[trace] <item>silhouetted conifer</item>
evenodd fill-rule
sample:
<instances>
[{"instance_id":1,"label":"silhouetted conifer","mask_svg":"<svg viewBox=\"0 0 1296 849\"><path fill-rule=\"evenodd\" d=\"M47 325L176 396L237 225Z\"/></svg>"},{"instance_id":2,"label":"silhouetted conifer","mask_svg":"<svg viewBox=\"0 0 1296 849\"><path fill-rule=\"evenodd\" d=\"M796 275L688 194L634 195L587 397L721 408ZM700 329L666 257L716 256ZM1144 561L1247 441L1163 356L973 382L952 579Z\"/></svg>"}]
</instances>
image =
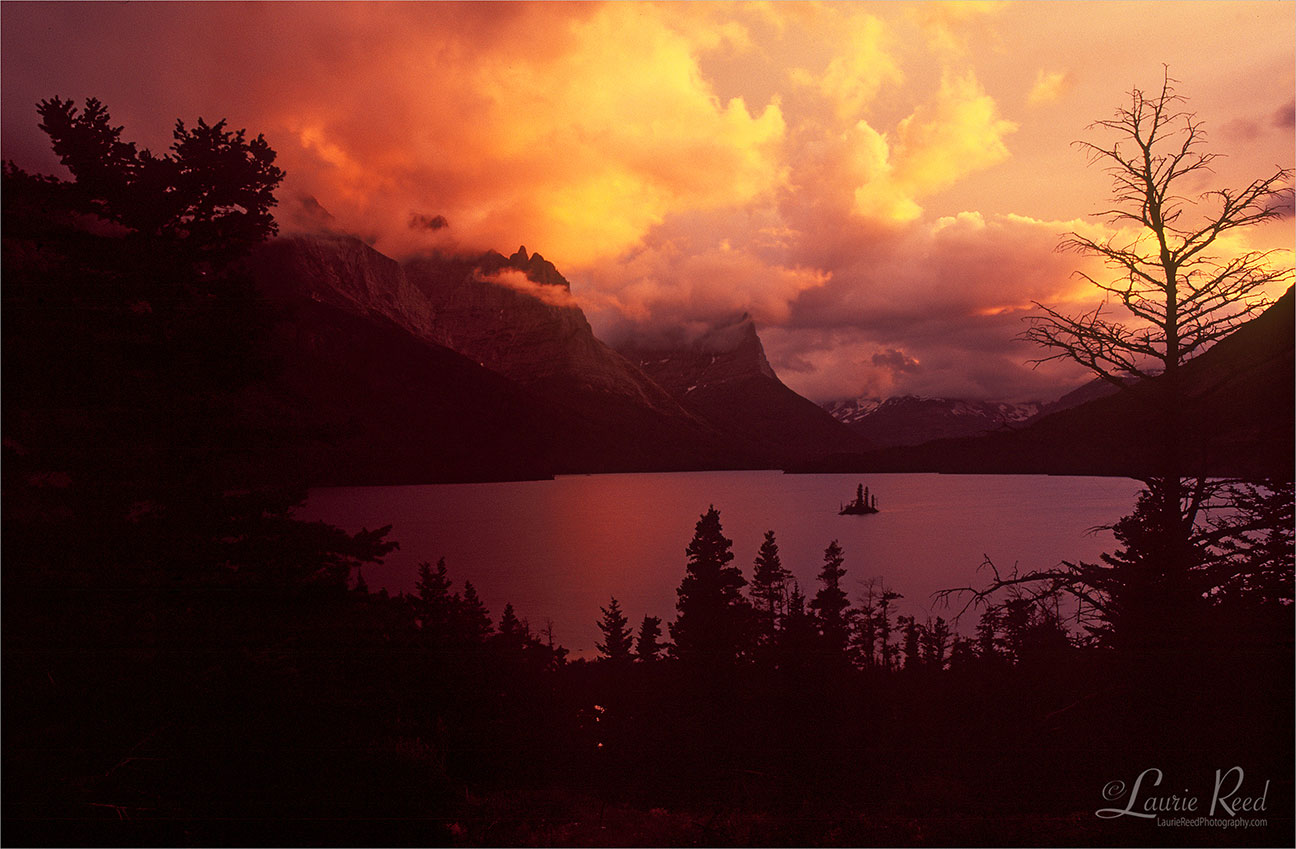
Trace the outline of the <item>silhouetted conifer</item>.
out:
<instances>
[{"instance_id":1,"label":"silhouetted conifer","mask_svg":"<svg viewBox=\"0 0 1296 849\"><path fill-rule=\"evenodd\" d=\"M922 654L923 629L914 616L901 616L896 620L901 629L904 669L915 669L921 666L923 661Z\"/></svg>"},{"instance_id":2,"label":"silhouetted conifer","mask_svg":"<svg viewBox=\"0 0 1296 849\"><path fill-rule=\"evenodd\" d=\"M786 604L787 592L787 581L791 573L782 566L774 531L770 530L765 533L764 539L755 560L750 590L757 616L757 638L764 646L774 646L780 617Z\"/></svg>"},{"instance_id":3,"label":"silhouetted conifer","mask_svg":"<svg viewBox=\"0 0 1296 849\"><path fill-rule=\"evenodd\" d=\"M652 662L660 659L662 653L666 647L659 641L663 633L661 627L662 621L660 617L645 615L640 627L635 647L635 654L641 662Z\"/></svg>"},{"instance_id":4,"label":"silhouetted conifer","mask_svg":"<svg viewBox=\"0 0 1296 849\"><path fill-rule=\"evenodd\" d=\"M797 582L793 581L788 597L787 611L779 633L779 648L780 666L789 667L804 664L814 652L818 635L814 618L807 610L806 599Z\"/></svg>"},{"instance_id":5,"label":"silhouetted conifer","mask_svg":"<svg viewBox=\"0 0 1296 849\"><path fill-rule=\"evenodd\" d=\"M494 630L488 611L481 601L473 584L469 581L465 581L462 597L458 598L457 610L460 632L469 643L479 645L485 643Z\"/></svg>"},{"instance_id":6,"label":"silhouetted conifer","mask_svg":"<svg viewBox=\"0 0 1296 849\"><path fill-rule=\"evenodd\" d=\"M244 130L227 131L223 120L209 126L200 117L192 130L177 120L170 154L158 157L120 140L121 127L113 127L107 109L95 98L88 99L82 112L71 102L57 97L40 102L41 127L51 138L55 152L76 178L75 187L86 210L153 239L165 239L185 251L193 261L220 267L278 231L270 210L276 202L274 191L285 175L274 163L276 155L261 135L247 141Z\"/></svg>"},{"instance_id":7,"label":"silhouetted conifer","mask_svg":"<svg viewBox=\"0 0 1296 849\"><path fill-rule=\"evenodd\" d=\"M416 585L416 594L412 600L415 617L424 633L433 639L442 640L448 638L455 612L450 582L444 558L439 558L435 572L427 561L421 562L418 567L418 579Z\"/></svg>"},{"instance_id":8,"label":"silhouetted conifer","mask_svg":"<svg viewBox=\"0 0 1296 849\"><path fill-rule=\"evenodd\" d=\"M845 573L843 552L837 541L833 540L824 552L824 566L818 576L821 586L810 606L817 614L819 628L828 654L844 657L848 641L850 620L849 601L845 592L841 587L841 581Z\"/></svg>"},{"instance_id":9,"label":"silhouetted conifer","mask_svg":"<svg viewBox=\"0 0 1296 849\"><path fill-rule=\"evenodd\" d=\"M1234 483L1226 494L1227 514L1215 522L1212 537L1218 540L1219 554L1204 566L1213 602L1245 609L1267 608L1276 609L1289 608L1293 604L1294 554L1294 508L1296 501L1293 482L1268 480L1260 484Z\"/></svg>"},{"instance_id":10,"label":"silhouetted conifer","mask_svg":"<svg viewBox=\"0 0 1296 849\"><path fill-rule=\"evenodd\" d=\"M891 640L892 633L891 606L892 602L903 596L899 593L884 588L878 599L877 632L879 651L880 664L883 669L890 670L895 668L896 647Z\"/></svg>"},{"instance_id":11,"label":"silhouetted conifer","mask_svg":"<svg viewBox=\"0 0 1296 849\"><path fill-rule=\"evenodd\" d=\"M942 617L937 616L934 621L929 620L923 631L923 663L936 669L944 669L947 657L947 650L951 633L947 623Z\"/></svg>"},{"instance_id":12,"label":"silhouetted conifer","mask_svg":"<svg viewBox=\"0 0 1296 849\"><path fill-rule=\"evenodd\" d=\"M969 638L962 636L955 636L951 648L948 666L951 671L960 671L968 669L977 662L977 654L974 642Z\"/></svg>"},{"instance_id":13,"label":"silhouetted conifer","mask_svg":"<svg viewBox=\"0 0 1296 849\"><path fill-rule=\"evenodd\" d=\"M523 622L518 619L511 603L506 603L500 619L495 639L503 650L520 655L528 646L531 641L529 630Z\"/></svg>"},{"instance_id":14,"label":"silhouetted conifer","mask_svg":"<svg viewBox=\"0 0 1296 849\"><path fill-rule=\"evenodd\" d=\"M982 660L995 661L1001 658L998 633L999 623L999 609L993 605L983 611L976 628L976 640L977 654Z\"/></svg>"},{"instance_id":15,"label":"silhouetted conifer","mask_svg":"<svg viewBox=\"0 0 1296 849\"><path fill-rule=\"evenodd\" d=\"M732 541L723 536L718 510L712 505L697 523L694 536L686 550L688 563L685 576L677 590L678 618L669 626L676 653L684 661L705 666L713 666L731 663L741 654L750 609L740 591L746 582L738 568L729 565L733 559Z\"/></svg>"},{"instance_id":16,"label":"silhouetted conifer","mask_svg":"<svg viewBox=\"0 0 1296 849\"><path fill-rule=\"evenodd\" d=\"M877 652L877 638L879 609L878 604L880 581L874 578L867 581L856 615L853 619L853 625L851 637L851 652L855 662L864 667L872 667L878 663Z\"/></svg>"},{"instance_id":17,"label":"silhouetted conifer","mask_svg":"<svg viewBox=\"0 0 1296 849\"><path fill-rule=\"evenodd\" d=\"M631 660L632 635L625 617L616 598L612 597L608 607L600 609L603 616L598 626L604 637L604 641L595 645L604 658L614 663L625 663Z\"/></svg>"}]
</instances>

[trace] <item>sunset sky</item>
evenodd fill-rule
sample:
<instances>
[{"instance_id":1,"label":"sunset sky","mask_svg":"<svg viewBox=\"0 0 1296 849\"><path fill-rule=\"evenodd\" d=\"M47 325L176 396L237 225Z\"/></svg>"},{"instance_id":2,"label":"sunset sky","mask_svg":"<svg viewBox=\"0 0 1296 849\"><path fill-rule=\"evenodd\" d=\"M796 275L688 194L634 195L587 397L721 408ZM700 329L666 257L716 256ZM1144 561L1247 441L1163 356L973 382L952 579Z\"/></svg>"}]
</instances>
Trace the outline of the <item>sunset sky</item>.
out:
<instances>
[{"instance_id":1,"label":"sunset sky","mask_svg":"<svg viewBox=\"0 0 1296 849\"><path fill-rule=\"evenodd\" d=\"M2 4L2 154L33 170L57 171L33 107L41 97L100 97L131 139L157 151L167 147L175 118L219 120L265 134L288 172L277 214L285 231L312 226L301 199L312 195L344 227L398 258L426 249L538 251L559 266L598 333L609 341L749 311L757 322L771 361L786 384L816 400L865 394L1049 400L1082 380L1075 370L1030 370L1031 348L1013 340L1033 300L1079 307L1093 298L1071 275L1083 259L1053 250L1065 231L1099 232L1109 180L1070 144L1119 107L1132 87L1158 87L1165 63L1208 130L1210 149L1223 154L1212 186L1236 185L1293 165L1296 73L1296 4L1289 2L860 3L842 4L410 4ZM1227 246L1292 247L1290 216ZM418 226L440 214L448 227Z\"/></svg>"}]
</instances>

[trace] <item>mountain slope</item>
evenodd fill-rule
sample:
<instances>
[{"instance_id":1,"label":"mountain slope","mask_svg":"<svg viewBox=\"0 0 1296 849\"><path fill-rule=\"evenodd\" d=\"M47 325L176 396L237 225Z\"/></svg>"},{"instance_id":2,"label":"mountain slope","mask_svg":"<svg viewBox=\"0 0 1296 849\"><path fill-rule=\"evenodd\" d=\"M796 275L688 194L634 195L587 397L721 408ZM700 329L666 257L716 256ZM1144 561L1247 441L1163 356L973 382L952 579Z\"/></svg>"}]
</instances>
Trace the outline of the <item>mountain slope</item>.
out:
<instances>
[{"instance_id":1,"label":"mountain slope","mask_svg":"<svg viewBox=\"0 0 1296 849\"><path fill-rule=\"evenodd\" d=\"M409 284L434 307L434 333L450 347L527 386L621 396L665 416L687 421L692 418L665 392L621 356L595 337L583 313L570 297L569 283L539 253L528 257L524 247L507 259L495 252L472 258L425 257L404 266Z\"/></svg>"},{"instance_id":2,"label":"mountain slope","mask_svg":"<svg viewBox=\"0 0 1296 849\"><path fill-rule=\"evenodd\" d=\"M265 416L291 423L296 436L285 448L285 462L314 485L383 484L532 479L551 476L555 468L555 424L543 406L521 387L449 349L420 340L381 316L363 316L322 303L300 301L287 305L275 337L280 372L255 407Z\"/></svg>"},{"instance_id":3,"label":"mountain slope","mask_svg":"<svg viewBox=\"0 0 1296 849\"><path fill-rule=\"evenodd\" d=\"M1183 437L1186 467L1192 473L1226 476L1292 478L1294 461L1293 432L1296 427L1295 366L1296 315L1291 289L1275 305L1184 366L1180 373L1186 396ZM983 437L939 440L921 445L833 457L816 464L803 464L798 471L859 471L1088 474L1143 476L1155 473L1153 459L1157 453L1153 415L1132 391L1121 391L1038 419L1020 430L994 433Z\"/></svg>"},{"instance_id":4,"label":"mountain slope","mask_svg":"<svg viewBox=\"0 0 1296 849\"><path fill-rule=\"evenodd\" d=\"M275 375L269 383L245 398L243 415L276 420L293 434L283 447L283 463L314 484L414 483L547 477L555 470L555 424L545 405L519 385L438 343L433 306L407 280L399 264L350 237L281 238L260 247L249 263L262 294L275 306L278 322L274 334Z\"/></svg>"},{"instance_id":5,"label":"mountain slope","mask_svg":"<svg viewBox=\"0 0 1296 849\"><path fill-rule=\"evenodd\" d=\"M472 258L429 257L402 266L355 239L343 236L280 238L260 249L250 265L264 292L278 301L288 319L280 335L297 340L283 348L286 395L302 423L325 422L340 429L336 469L348 468L351 482L416 478L437 471L435 479L514 476L576 472L711 468L755 463L757 459L728 447L721 434L689 413L643 373L594 337L583 314L571 301L567 283L550 263L523 250L507 258L495 252ZM320 444L305 452L316 470L327 462L328 446Z\"/></svg>"},{"instance_id":6,"label":"mountain slope","mask_svg":"<svg viewBox=\"0 0 1296 849\"><path fill-rule=\"evenodd\" d=\"M745 314L733 322L712 328L687 344L672 346L622 346L621 351L684 407L747 450L780 465L864 447L866 443L822 409L782 384L769 364L752 320Z\"/></svg>"}]
</instances>

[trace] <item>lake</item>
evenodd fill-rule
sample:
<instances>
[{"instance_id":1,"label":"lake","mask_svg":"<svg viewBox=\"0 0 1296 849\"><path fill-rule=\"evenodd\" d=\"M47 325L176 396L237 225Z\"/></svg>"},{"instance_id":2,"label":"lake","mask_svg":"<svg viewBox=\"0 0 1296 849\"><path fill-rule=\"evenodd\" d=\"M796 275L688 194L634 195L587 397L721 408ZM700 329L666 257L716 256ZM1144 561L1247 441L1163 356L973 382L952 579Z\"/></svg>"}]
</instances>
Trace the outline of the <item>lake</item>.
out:
<instances>
[{"instance_id":1,"label":"lake","mask_svg":"<svg viewBox=\"0 0 1296 849\"><path fill-rule=\"evenodd\" d=\"M976 569L988 556L1003 570L1050 567L1065 559L1093 560L1115 546L1110 531L1091 532L1132 511L1140 484L1125 478L919 474L787 475L777 471L746 471L564 476L548 481L412 486L326 488L313 490L298 516L331 522L351 531L388 525L401 547L380 566L367 566L363 574L371 590L413 591L419 563L444 557L456 590L471 579L496 622L506 602L538 632L551 619L556 639L576 656L593 655L600 609L615 595L635 629L646 613L671 622L689 543L699 516L713 503L746 578L766 530L775 530L783 562L812 598L825 547L835 538L845 551L846 588L854 600L868 579L879 578L904 596L899 612L925 616L953 614L932 604L931 594L944 587L984 583ZM872 515L838 516L839 505L853 498L857 483L868 485L882 512ZM975 616L965 617L962 630L974 628Z\"/></svg>"}]
</instances>

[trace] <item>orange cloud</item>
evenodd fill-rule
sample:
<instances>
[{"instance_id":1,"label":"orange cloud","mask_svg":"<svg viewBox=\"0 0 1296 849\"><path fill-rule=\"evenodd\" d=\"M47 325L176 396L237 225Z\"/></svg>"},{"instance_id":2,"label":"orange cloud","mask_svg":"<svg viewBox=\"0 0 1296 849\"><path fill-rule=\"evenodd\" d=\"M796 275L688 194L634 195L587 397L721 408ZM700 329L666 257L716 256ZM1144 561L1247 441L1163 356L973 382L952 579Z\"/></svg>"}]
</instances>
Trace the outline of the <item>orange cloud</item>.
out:
<instances>
[{"instance_id":1,"label":"orange cloud","mask_svg":"<svg viewBox=\"0 0 1296 849\"><path fill-rule=\"evenodd\" d=\"M1069 73L1065 72L1048 72L1041 70L1036 74L1036 79L1027 97L1027 103L1033 106L1054 102L1061 99L1072 87L1073 81Z\"/></svg>"},{"instance_id":2,"label":"orange cloud","mask_svg":"<svg viewBox=\"0 0 1296 849\"><path fill-rule=\"evenodd\" d=\"M902 222L917 219L923 210L917 200L949 187L966 174L996 165L1010 156L1004 139L1016 129L1016 124L999 117L997 106L971 73L944 75L938 93L931 101L920 106L896 128L894 144L889 146L878 136L869 140L868 151L874 157L885 157L885 161L877 164L878 178L858 187L855 192L855 210L865 217Z\"/></svg>"},{"instance_id":3,"label":"orange cloud","mask_svg":"<svg viewBox=\"0 0 1296 849\"><path fill-rule=\"evenodd\" d=\"M831 104L837 118L854 120L875 97L883 86L897 84L904 79L899 67L885 45L887 30L881 19L869 14L853 14L841 21L837 33L841 41L835 47L833 56L822 73L817 75L802 67L790 69L789 76L794 83L814 90Z\"/></svg>"},{"instance_id":4,"label":"orange cloud","mask_svg":"<svg viewBox=\"0 0 1296 849\"><path fill-rule=\"evenodd\" d=\"M281 152L301 167L298 182L339 218L382 233L378 247L398 253L419 248L418 234L389 225L418 207L447 216L454 239L476 248L522 241L541 245L562 264L580 264L621 253L669 213L746 202L778 185L781 171L775 155L785 126L777 103L753 111L738 97L719 102L698 70L697 54L715 38L692 39L672 26L663 8L611 3L575 17L533 10L492 24L504 31L484 45L448 28L418 28L374 58L363 74L377 96L371 103L319 95L294 106L291 119L300 148ZM441 14L434 3L423 13L434 22Z\"/></svg>"},{"instance_id":5,"label":"orange cloud","mask_svg":"<svg viewBox=\"0 0 1296 849\"><path fill-rule=\"evenodd\" d=\"M948 57L964 55L970 51L972 42L978 39L995 38L995 31L989 28L987 19L999 12L1009 5L1005 0L940 0L940 2L928 2L916 4L913 12L919 21L934 53Z\"/></svg>"}]
</instances>

